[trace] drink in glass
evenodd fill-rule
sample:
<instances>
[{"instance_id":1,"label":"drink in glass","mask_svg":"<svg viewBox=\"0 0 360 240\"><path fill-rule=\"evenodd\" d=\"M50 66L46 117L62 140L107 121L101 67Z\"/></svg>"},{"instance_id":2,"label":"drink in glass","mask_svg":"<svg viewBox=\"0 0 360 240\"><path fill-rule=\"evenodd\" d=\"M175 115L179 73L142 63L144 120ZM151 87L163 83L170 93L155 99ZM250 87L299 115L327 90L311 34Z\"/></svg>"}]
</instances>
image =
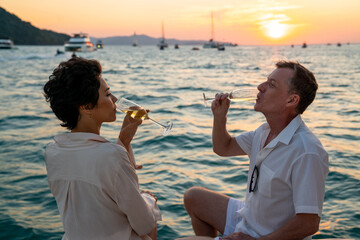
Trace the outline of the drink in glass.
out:
<instances>
[{"instance_id":1,"label":"drink in glass","mask_svg":"<svg viewBox=\"0 0 360 240\"><path fill-rule=\"evenodd\" d=\"M149 117L149 115L147 111L141 106L136 103L129 100L125 98L120 98L116 103L116 108L121 111L125 113L130 115L132 118L136 119L149 120L151 121L160 127L163 128L164 132L163 134L164 136L168 135L172 128L173 124L170 122L166 125L160 123Z\"/></svg>"}]
</instances>

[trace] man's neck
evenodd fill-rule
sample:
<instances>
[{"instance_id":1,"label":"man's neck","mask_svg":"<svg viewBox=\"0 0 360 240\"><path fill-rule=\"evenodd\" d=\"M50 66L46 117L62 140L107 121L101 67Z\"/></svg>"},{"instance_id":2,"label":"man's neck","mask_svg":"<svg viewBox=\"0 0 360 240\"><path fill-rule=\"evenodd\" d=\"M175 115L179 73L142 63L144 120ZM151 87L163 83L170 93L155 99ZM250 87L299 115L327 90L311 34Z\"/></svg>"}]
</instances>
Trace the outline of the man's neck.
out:
<instances>
[{"instance_id":1,"label":"man's neck","mask_svg":"<svg viewBox=\"0 0 360 240\"><path fill-rule=\"evenodd\" d=\"M286 126L298 115L295 113L291 114L279 114L277 115L275 114L271 116L266 116L267 123L269 124L270 130L270 131L264 146L265 146L280 134L281 131L286 128Z\"/></svg>"}]
</instances>

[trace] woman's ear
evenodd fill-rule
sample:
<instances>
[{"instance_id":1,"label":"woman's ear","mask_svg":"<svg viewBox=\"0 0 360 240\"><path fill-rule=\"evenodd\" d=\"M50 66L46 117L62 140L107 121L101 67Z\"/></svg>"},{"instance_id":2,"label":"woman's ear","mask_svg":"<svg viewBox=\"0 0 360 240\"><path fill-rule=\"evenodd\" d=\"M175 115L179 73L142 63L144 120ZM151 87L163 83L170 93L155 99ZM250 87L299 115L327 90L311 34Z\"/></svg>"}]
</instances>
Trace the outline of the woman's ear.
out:
<instances>
[{"instance_id":1,"label":"woman's ear","mask_svg":"<svg viewBox=\"0 0 360 240\"><path fill-rule=\"evenodd\" d=\"M83 105L79 107L79 112L84 114L88 114L88 115L92 113L92 107L91 109L90 104L85 104L87 105Z\"/></svg>"},{"instance_id":2,"label":"woman's ear","mask_svg":"<svg viewBox=\"0 0 360 240\"><path fill-rule=\"evenodd\" d=\"M90 107L90 104L85 104L87 105L83 105L79 107L79 111L80 117L82 117L92 119L93 115L92 117L93 113L93 108Z\"/></svg>"}]
</instances>

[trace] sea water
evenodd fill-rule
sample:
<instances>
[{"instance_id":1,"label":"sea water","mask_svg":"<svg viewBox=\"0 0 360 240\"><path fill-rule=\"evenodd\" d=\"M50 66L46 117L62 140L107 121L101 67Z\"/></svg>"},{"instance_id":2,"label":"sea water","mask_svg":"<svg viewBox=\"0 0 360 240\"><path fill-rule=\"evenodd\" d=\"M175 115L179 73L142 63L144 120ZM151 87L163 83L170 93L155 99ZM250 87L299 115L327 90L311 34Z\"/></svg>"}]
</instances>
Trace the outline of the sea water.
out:
<instances>
[{"instance_id":1,"label":"sea water","mask_svg":"<svg viewBox=\"0 0 360 240\"><path fill-rule=\"evenodd\" d=\"M99 60L103 67L103 75L115 96L123 96L150 109L153 118L162 123L170 121L174 123L171 134L164 137L161 129L149 121L144 121L133 141L133 146L138 164L143 164L143 169L137 171L142 189L151 190L158 198L158 203L164 219L158 223L158 240L164 240L193 235L191 223L183 204L183 193L192 186L201 186L244 200L249 160L245 157L220 157L213 153L211 140L212 126L212 114L210 108L203 105L203 93L225 92L244 87L255 87L266 79L278 60L289 60L298 61L313 71L319 83L319 89L316 99L303 115L303 119L321 141L329 154L330 172L326 181L326 191L320 228L313 238L360 238L360 100L360 45L352 44L342 46L310 45L305 50L298 46L249 46L227 47L225 51L210 49L191 50L193 46L183 46L177 50L172 47L163 51L153 46L132 47L128 46L107 46L103 49L89 53L77 53L81 57ZM65 132L45 101L42 88L52 71L61 62L71 58L71 53L55 56L56 49L63 46L21 46L16 50L0 50L0 239L60 239L64 233L57 206L48 186L43 153L46 145L52 141L53 136ZM231 103L228 115L227 129L233 136L255 129L265 121L263 115L253 111L253 103L249 102ZM101 134L114 143L122 124L123 113L118 113L116 122L103 124Z\"/></svg>"}]
</instances>

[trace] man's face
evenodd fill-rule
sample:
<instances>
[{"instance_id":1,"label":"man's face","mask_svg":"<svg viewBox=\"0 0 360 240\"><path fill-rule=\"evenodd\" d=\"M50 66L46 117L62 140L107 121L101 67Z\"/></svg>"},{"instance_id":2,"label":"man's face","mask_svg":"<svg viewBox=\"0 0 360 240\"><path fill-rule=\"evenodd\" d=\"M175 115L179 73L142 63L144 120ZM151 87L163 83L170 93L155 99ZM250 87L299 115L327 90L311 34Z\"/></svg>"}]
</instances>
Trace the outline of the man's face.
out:
<instances>
[{"instance_id":1,"label":"man's face","mask_svg":"<svg viewBox=\"0 0 360 240\"><path fill-rule=\"evenodd\" d=\"M290 95L289 92L289 79L293 76L294 72L292 69L286 68L277 68L268 76L267 81L261 83L258 87L259 92L258 97L254 106L254 110L262 113L266 116L273 114L281 114L285 109L287 103L288 103Z\"/></svg>"}]
</instances>

